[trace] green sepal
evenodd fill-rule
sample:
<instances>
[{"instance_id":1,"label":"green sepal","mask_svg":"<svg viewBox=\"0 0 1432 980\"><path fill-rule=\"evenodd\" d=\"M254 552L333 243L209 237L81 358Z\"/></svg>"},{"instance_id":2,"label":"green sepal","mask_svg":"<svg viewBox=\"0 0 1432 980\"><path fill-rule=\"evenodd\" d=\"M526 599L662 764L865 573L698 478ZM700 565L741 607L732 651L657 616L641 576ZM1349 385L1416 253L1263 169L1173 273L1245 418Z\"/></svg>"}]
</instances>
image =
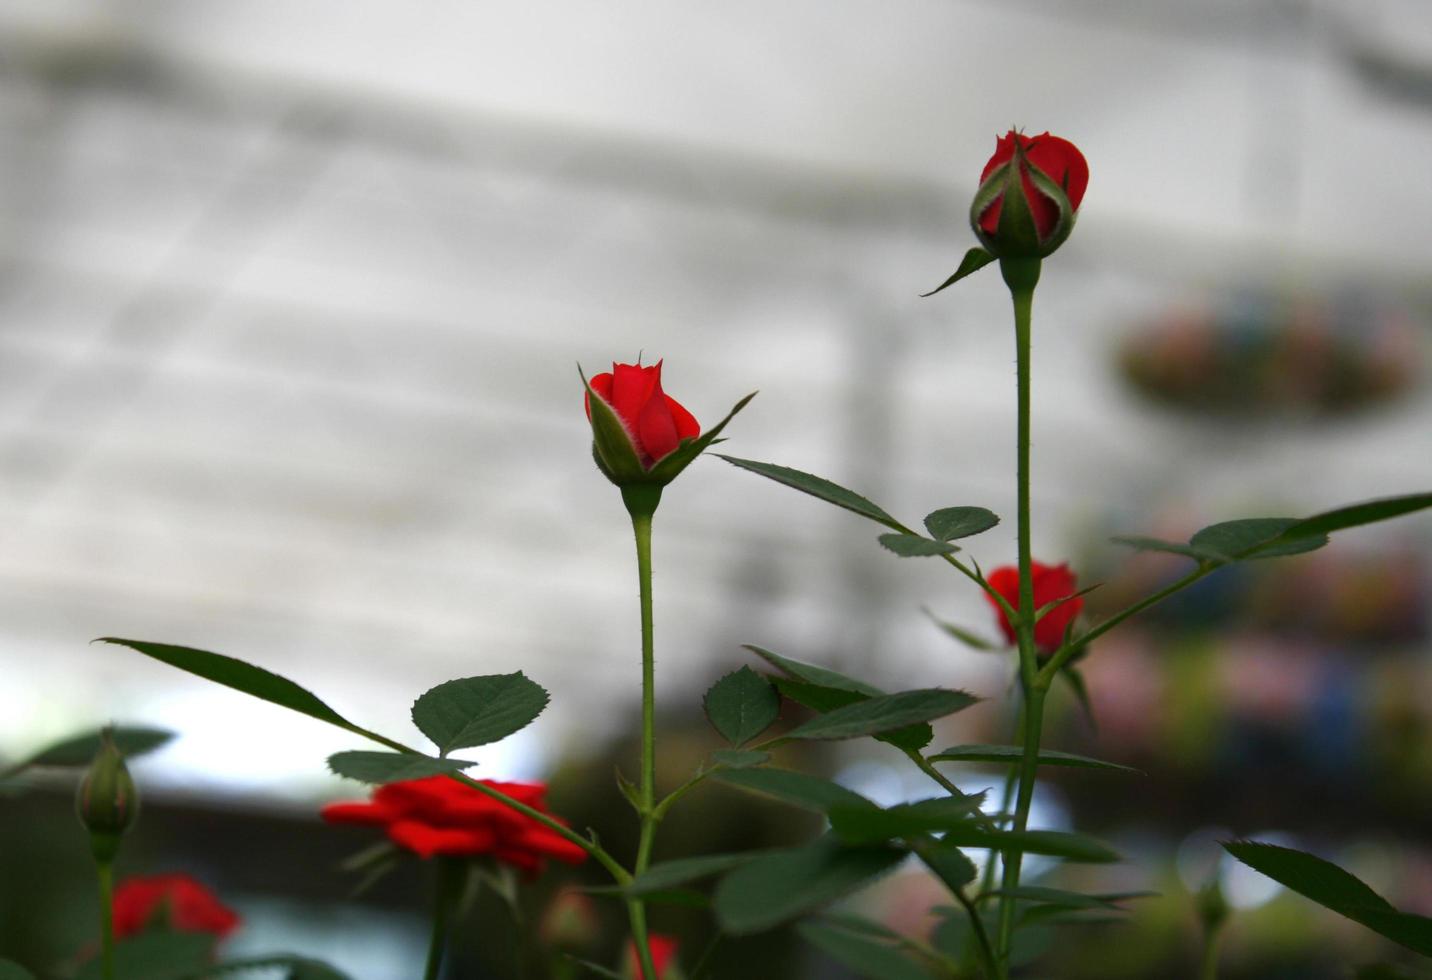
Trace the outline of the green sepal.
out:
<instances>
[{"instance_id":1,"label":"green sepal","mask_svg":"<svg viewBox=\"0 0 1432 980\"><path fill-rule=\"evenodd\" d=\"M927 293L920 294L921 298L932 296L995 261L996 257L984 248L976 247L969 248L955 272L940 285Z\"/></svg>"},{"instance_id":2,"label":"green sepal","mask_svg":"<svg viewBox=\"0 0 1432 980\"><path fill-rule=\"evenodd\" d=\"M1038 259L1048 256L1065 242L1074 228L1075 212L1063 188L1026 157L1024 148L1016 138L1012 158L991 173L981 185L971 205L970 218L974 233L988 251L999 259ZM1021 163L1036 190L1056 205L1058 217L1048 237L1041 240L1021 178ZM996 200L1003 197L996 234L991 236L980 226L980 218Z\"/></svg>"},{"instance_id":3,"label":"green sepal","mask_svg":"<svg viewBox=\"0 0 1432 980\"><path fill-rule=\"evenodd\" d=\"M580 366L578 370L587 394L587 405L593 437L593 453L599 468L610 481L619 486L635 483L652 482L641 462L631 435L611 405L592 388Z\"/></svg>"},{"instance_id":4,"label":"green sepal","mask_svg":"<svg viewBox=\"0 0 1432 980\"><path fill-rule=\"evenodd\" d=\"M719 435L729 422L756 396L757 392L751 392L738 401L725 417L707 432L695 438L683 440L677 448L654 464L651 470L647 472L648 482L655 482L663 485L670 482L678 475L709 447L720 440Z\"/></svg>"}]
</instances>

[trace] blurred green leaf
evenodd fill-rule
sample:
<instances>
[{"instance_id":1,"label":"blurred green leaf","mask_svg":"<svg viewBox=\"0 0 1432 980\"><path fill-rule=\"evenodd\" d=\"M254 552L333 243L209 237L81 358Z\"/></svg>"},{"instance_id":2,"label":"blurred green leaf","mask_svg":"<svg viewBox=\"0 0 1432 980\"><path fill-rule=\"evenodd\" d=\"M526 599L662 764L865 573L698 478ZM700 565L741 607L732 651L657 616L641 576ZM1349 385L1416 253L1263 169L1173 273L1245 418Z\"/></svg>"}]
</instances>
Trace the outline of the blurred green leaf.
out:
<instances>
[{"instance_id":1,"label":"blurred green leaf","mask_svg":"<svg viewBox=\"0 0 1432 980\"><path fill-rule=\"evenodd\" d=\"M921 294L922 298L932 296L991 263L995 260L995 256L981 247L973 247L968 250L954 273L939 286L929 292Z\"/></svg>"},{"instance_id":2,"label":"blurred green leaf","mask_svg":"<svg viewBox=\"0 0 1432 980\"><path fill-rule=\"evenodd\" d=\"M1223 522L1208 526L1195 533L1188 541L1191 547L1217 560L1230 561L1273 558L1293 555L1315 550L1329 544L1326 534L1305 535L1282 541L1279 536L1301 521L1294 518L1249 518Z\"/></svg>"},{"instance_id":3,"label":"blurred green leaf","mask_svg":"<svg viewBox=\"0 0 1432 980\"><path fill-rule=\"evenodd\" d=\"M742 668L719 679L707 692L704 699L705 712L713 727L731 744L738 747L758 735L773 723L779 715L780 698L771 684L748 667Z\"/></svg>"},{"instance_id":4,"label":"blurred green leaf","mask_svg":"<svg viewBox=\"0 0 1432 980\"><path fill-rule=\"evenodd\" d=\"M449 775L478 764L464 760L380 751L356 750L336 753L328 758L329 769L336 775L368 784L379 785L440 775Z\"/></svg>"},{"instance_id":5,"label":"blurred green leaf","mask_svg":"<svg viewBox=\"0 0 1432 980\"><path fill-rule=\"evenodd\" d=\"M363 731L340 715L310 691L277 674L229 656L176 645L106 637L96 641L127 647L152 658L219 684L362 735Z\"/></svg>"},{"instance_id":6,"label":"blurred green leaf","mask_svg":"<svg viewBox=\"0 0 1432 980\"><path fill-rule=\"evenodd\" d=\"M997 890L985 893L981 898L995 899L1009 894L1020 901L1072 909L1086 909L1121 910L1120 902L1136 898L1159 897L1158 893L1146 891L1102 894L1088 894L1040 886L1023 886L1009 890Z\"/></svg>"},{"instance_id":7,"label":"blurred green leaf","mask_svg":"<svg viewBox=\"0 0 1432 980\"><path fill-rule=\"evenodd\" d=\"M712 761L729 769L743 769L763 765L771 760L771 753L763 751L729 750L718 750L711 753Z\"/></svg>"},{"instance_id":8,"label":"blurred green leaf","mask_svg":"<svg viewBox=\"0 0 1432 980\"><path fill-rule=\"evenodd\" d=\"M1396 942L1425 956L1432 956L1432 919L1399 911L1358 878L1334 864L1305 852L1276 845L1251 841L1223 842L1223 847L1238 860L1297 893Z\"/></svg>"},{"instance_id":9,"label":"blurred green leaf","mask_svg":"<svg viewBox=\"0 0 1432 980\"><path fill-rule=\"evenodd\" d=\"M0 959L0 980L35 980L34 975L18 964L8 959Z\"/></svg>"},{"instance_id":10,"label":"blurred green leaf","mask_svg":"<svg viewBox=\"0 0 1432 980\"><path fill-rule=\"evenodd\" d=\"M798 934L805 940L854 972L856 976L878 980L931 980L932 975L898 947L840 927L818 922L806 922L797 927Z\"/></svg>"},{"instance_id":11,"label":"blurred green leaf","mask_svg":"<svg viewBox=\"0 0 1432 980\"><path fill-rule=\"evenodd\" d=\"M773 768L761 768L729 771L714 774L712 778L720 782L820 813L825 813L835 806L874 808L874 804L859 794L825 778L799 771Z\"/></svg>"},{"instance_id":12,"label":"blurred green leaf","mask_svg":"<svg viewBox=\"0 0 1432 980\"><path fill-rule=\"evenodd\" d=\"M1120 856L1105 844L1083 834L1044 830L1010 831L989 831L972 822L952 824L941 839L944 843L962 847L988 848L1003 851L1019 850L1024 853L1040 854L1083 863L1106 863L1120 860Z\"/></svg>"},{"instance_id":13,"label":"blurred green leaf","mask_svg":"<svg viewBox=\"0 0 1432 980\"><path fill-rule=\"evenodd\" d=\"M579 965L586 970L606 980L630 980L629 977L594 962L566 954L568 960Z\"/></svg>"},{"instance_id":14,"label":"blurred green leaf","mask_svg":"<svg viewBox=\"0 0 1432 980\"><path fill-rule=\"evenodd\" d=\"M960 711L978 702L978 698L961 691L935 688L909 691L876 697L834 709L808 721L787 734L786 738L834 740L859 737L889 732L912 724L931 721Z\"/></svg>"},{"instance_id":15,"label":"blurred green leaf","mask_svg":"<svg viewBox=\"0 0 1432 980\"><path fill-rule=\"evenodd\" d=\"M937 510L926 516L923 523L933 538L944 541L948 541L979 534L994 527L999 524L1000 518L986 508L971 506L957 506Z\"/></svg>"},{"instance_id":16,"label":"blurred green leaf","mask_svg":"<svg viewBox=\"0 0 1432 980\"><path fill-rule=\"evenodd\" d=\"M828 812L832 830L847 843L873 843L898 838L914 837L934 832L945 831L978 815L984 800L984 793L974 795L941 797L883 808L864 806L835 806Z\"/></svg>"},{"instance_id":17,"label":"blurred green leaf","mask_svg":"<svg viewBox=\"0 0 1432 980\"><path fill-rule=\"evenodd\" d=\"M938 627L948 635L963 644L973 649L983 652L989 652L1003 649L1002 645L997 644L960 626L940 618L926 607L924 612Z\"/></svg>"},{"instance_id":18,"label":"blurred green leaf","mask_svg":"<svg viewBox=\"0 0 1432 980\"><path fill-rule=\"evenodd\" d=\"M444 756L453 749L478 746L498 741L524 728L537 718L548 703L548 692L519 671L511 674L487 675L452 680L436 686L419 697L412 707L412 717L415 724L439 749Z\"/></svg>"},{"instance_id":19,"label":"blurred green leaf","mask_svg":"<svg viewBox=\"0 0 1432 980\"><path fill-rule=\"evenodd\" d=\"M1285 541L1310 537L1316 537L1340 530L1386 520L1432 507L1432 493L1420 493L1410 495L1372 500L1323 512L1295 523L1281 534L1279 540Z\"/></svg>"},{"instance_id":20,"label":"blurred green leaf","mask_svg":"<svg viewBox=\"0 0 1432 980\"><path fill-rule=\"evenodd\" d=\"M734 465L788 486L880 523L897 531L906 530L898 521L877 505L856 493L818 476L783 466L716 454L721 458Z\"/></svg>"},{"instance_id":21,"label":"blurred green leaf","mask_svg":"<svg viewBox=\"0 0 1432 980\"><path fill-rule=\"evenodd\" d=\"M976 879L978 872L973 862L957 846L940 841L927 840L913 844L913 849L930 870L940 878L953 893L958 893L963 887Z\"/></svg>"},{"instance_id":22,"label":"blurred green leaf","mask_svg":"<svg viewBox=\"0 0 1432 980\"><path fill-rule=\"evenodd\" d=\"M665 890L719 874L741 866L760 856L762 852L711 855L672 860L654 864L621 890L627 895L643 895L652 892Z\"/></svg>"},{"instance_id":23,"label":"blurred green leaf","mask_svg":"<svg viewBox=\"0 0 1432 980\"><path fill-rule=\"evenodd\" d=\"M1016 745L970 745L954 746L928 756L928 762L990 762L1017 763L1022 759L1023 748ZM1038 752L1039 765L1089 768L1122 771L1137 773L1141 771L1131 767L1104 761L1085 756L1045 749Z\"/></svg>"},{"instance_id":24,"label":"blurred green leaf","mask_svg":"<svg viewBox=\"0 0 1432 980\"><path fill-rule=\"evenodd\" d=\"M784 657L764 648L745 643L744 648L760 657L781 672L794 679L815 685L872 696L884 695L883 691L869 684L852 678L830 669Z\"/></svg>"},{"instance_id":25,"label":"blurred green leaf","mask_svg":"<svg viewBox=\"0 0 1432 980\"><path fill-rule=\"evenodd\" d=\"M203 976L213 969L210 965L216 939L208 933L149 931L122 940L115 945L115 980L189 980ZM75 980L102 980L102 966L100 957L96 956L80 967Z\"/></svg>"},{"instance_id":26,"label":"blurred green leaf","mask_svg":"<svg viewBox=\"0 0 1432 980\"><path fill-rule=\"evenodd\" d=\"M1171 542L1147 536L1128 536L1122 535L1111 537L1113 542L1133 548L1137 550L1167 552L1191 558L1197 561L1202 561L1210 559L1210 555L1187 544L1176 542Z\"/></svg>"},{"instance_id":27,"label":"blurred green leaf","mask_svg":"<svg viewBox=\"0 0 1432 980\"><path fill-rule=\"evenodd\" d=\"M53 743L1 772L0 779L34 767L85 767L91 764L100 747L100 730L94 730ZM157 749L171 740L175 734L164 729L136 726L118 726L112 729L113 740L123 756L132 758Z\"/></svg>"},{"instance_id":28,"label":"blurred green leaf","mask_svg":"<svg viewBox=\"0 0 1432 980\"><path fill-rule=\"evenodd\" d=\"M947 542L924 537L916 534L902 533L886 533L879 536L879 543L888 550L900 557L927 557L954 553L960 549L956 546Z\"/></svg>"},{"instance_id":29,"label":"blurred green leaf","mask_svg":"<svg viewBox=\"0 0 1432 980\"><path fill-rule=\"evenodd\" d=\"M737 935L762 931L842 897L894 868L906 856L902 849L886 847L844 847L827 837L802 847L769 853L728 874L715 891L715 911L724 931Z\"/></svg>"}]
</instances>

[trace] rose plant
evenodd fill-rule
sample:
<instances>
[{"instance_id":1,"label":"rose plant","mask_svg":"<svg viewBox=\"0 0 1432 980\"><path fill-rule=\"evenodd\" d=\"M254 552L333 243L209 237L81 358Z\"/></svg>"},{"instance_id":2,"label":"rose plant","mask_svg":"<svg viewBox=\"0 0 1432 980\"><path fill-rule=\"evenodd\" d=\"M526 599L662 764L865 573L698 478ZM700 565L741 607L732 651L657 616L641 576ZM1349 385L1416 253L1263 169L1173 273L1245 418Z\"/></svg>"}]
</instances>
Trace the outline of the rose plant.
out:
<instances>
[{"instance_id":1,"label":"rose plant","mask_svg":"<svg viewBox=\"0 0 1432 980\"><path fill-rule=\"evenodd\" d=\"M1037 774L1046 765L1122 771L1120 766L1045 748L1043 720L1053 686L1061 678L1082 696L1081 661L1108 632L1149 607L1228 566L1323 548L1335 532L1432 507L1432 493L1378 499L1302 518L1260 517L1213 524L1181 543L1136 536L1115 539L1121 546L1171 553L1192 563L1183 577L1097 622L1086 622L1076 575L1067 565L1036 562L1031 553L1030 437L1034 296L1042 264L1069 240L1090 176L1084 156L1072 142L1046 133L1031 137L1012 130L997 140L970 206L970 226L978 241L936 293L997 261L1012 299L1017 421L1013 439L1016 559L986 574L966 549L1001 519L985 507L965 504L936 508L918 529L859 493L793 467L722 455L731 465L832 504L880 526L877 543L900 559L928 559L981 590L1013 655L1010 665L1018 722L1012 744L934 747L931 723L980 703L967 693L934 685L889 692L820 664L750 645L758 669L743 665L722 677L704 694L705 715L725 744L665 796L657 792L652 524L665 489L713 444L751 395L707 430L663 388L662 365L621 364L582 382L595 466L617 488L634 530L640 648L640 767L637 781L617 778L636 815L635 853L615 855L590 831L577 831L546 810L542 786L471 778L471 762L451 754L504 739L531 723L547 707L548 693L522 673L473 676L445 682L416 698L411 718L432 746L416 748L358 724L294 681L242 660L194 648L110 637L107 641L326 723L380 747L341 752L328 759L333 773L377 787L367 802L331 804L322 813L329 822L369 824L387 834L385 861L408 852L448 870L440 875L426 977L436 978L462 880L510 895L554 860L570 864L590 859L611 881L592 892L621 902L629 927L630 961L582 966L598 976L673 977L681 970L675 943L650 931L649 908L672 897L709 907L722 934L741 936L795 921L800 937L868 978L1009 978L1020 971L1022 937L1032 924L1074 920L1091 910L1116 917L1137 894L1086 894L1029 884L1022 873L1026 853L1068 862L1112 862L1120 858L1110 846L1078 833L1032 829L1028 824ZM655 836L694 788L709 781L820 814L824 831L800 845L759 852L690 855L654 864ZM1265 844L1230 844L1233 854L1302 893L1413 949L1432 955L1432 922L1395 910L1366 886L1313 856ZM883 806L823 776L782 765L785 745L868 738L908 762L930 786L927 798ZM929 941L825 908L913 859L948 893L933 909L942 926ZM552 943L584 948L591 920L587 906L568 897L542 926ZM960 791L950 770L974 761L1007 767L1000 801ZM116 796L93 810L99 833L112 834L129 801ZM951 635L980 647L993 646L962 625L944 624ZM709 971L709 951L690 963L690 980ZM1224 916L1205 916L1212 951ZM123 789L110 757L102 786ZM973 848L988 854L981 868L965 853Z\"/></svg>"}]
</instances>

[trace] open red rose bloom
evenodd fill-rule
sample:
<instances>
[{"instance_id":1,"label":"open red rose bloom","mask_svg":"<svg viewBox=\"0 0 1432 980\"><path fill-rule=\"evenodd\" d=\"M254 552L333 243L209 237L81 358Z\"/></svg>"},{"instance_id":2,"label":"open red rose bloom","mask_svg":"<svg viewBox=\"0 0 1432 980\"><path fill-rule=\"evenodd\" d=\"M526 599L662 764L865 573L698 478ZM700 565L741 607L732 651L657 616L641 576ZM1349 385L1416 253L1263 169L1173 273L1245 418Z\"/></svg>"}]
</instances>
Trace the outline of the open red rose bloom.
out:
<instances>
[{"instance_id":1,"label":"open red rose bloom","mask_svg":"<svg viewBox=\"0 0 1432 980\"><path fill-rule=\"evenodd\" d=\"M1031 565L1034 607L1039 609L1050 603L1073 595L1077 590L1077 579L1066 564L1047 565L1034 561ZM1083 608L1083 597L1064 602L1045 613L1035 625L1034 638L1037 651L1042 654L1052 653L1060 646L1067 628ZM994 570L987 577L987 583L1017 611L1019 610L1019 575L1017 566L1005 566ZM1016 632L1009 618L993 597L986 594L986 598L996 610L997 619L1007 641L1012 644L1016 642Z\"/></svg>"},{"instance_id":2,"label":"open red rose bloom","mask_svg":"<svg viewBox=\"0 0 1432 980\"><path fill-rule=\"evenodd\" d=\"M384 826L391 842L424 858L443 856L473 857L489 855L531 875L541 871L548 857L574 865L586 860L586 852L541 824L470 786L442 776L392 783L375 789L370 802L336 803L324 807L320 813L327 822ZM545 785L481 780L486 785L546 814Z\"/></svg>"},{"instance_id":3,"label":"open red rose bloom","mask_svg":"<svg viewBox=\"0 0 1432 980\"><path fill-rule=\"evenodd\" d=\"M172 874L128 878L117 887L113 895L113 925L115 938L122 938L142 932L151 927L186 932L209 932L222 939L240 925L239 917L202 884L187 875Z\"/></svg>"},{"instance_id":4,"label":"open red rose bloom","mask_svg":"<svg viewBox=\"0 0 1432 980\"><path fill-rule=\"evenodd\" d=\"M661 385L661 362L651 366L613 363L612 372L595 375L590 381L590 388L611 406L623 423L642 463L647 469L676 449L683 440L699 436L701 429L699 423L683 406L663 392ZM590 418L590 405L586 407Z\"/></svg>"},{"instance_id":5,"label":"open red rose bloom","mask_svg":"<svg viewBox=\"0 0 1432 980\"><path fill-rule=\"evenodd\" d=\"M1016 139L1023 149L1026 162L1037 168L1063 189L1072 210L1077 211L1087 188L1089 176L1087 162L1076 146L1067 140L1045 133L1032 138L1012 131L998 138L996 151L984 167L980 179L982 185L997 168L1013 159ZM1037 190L1026 167L1021 174L1021 182L1041 242L1049 237L1058 222L1059 210L1055 202ZM997 233L1003 201L1002 194L980 216L979 223L984 232L992 236Z\"/></svg>"}]
</instances>

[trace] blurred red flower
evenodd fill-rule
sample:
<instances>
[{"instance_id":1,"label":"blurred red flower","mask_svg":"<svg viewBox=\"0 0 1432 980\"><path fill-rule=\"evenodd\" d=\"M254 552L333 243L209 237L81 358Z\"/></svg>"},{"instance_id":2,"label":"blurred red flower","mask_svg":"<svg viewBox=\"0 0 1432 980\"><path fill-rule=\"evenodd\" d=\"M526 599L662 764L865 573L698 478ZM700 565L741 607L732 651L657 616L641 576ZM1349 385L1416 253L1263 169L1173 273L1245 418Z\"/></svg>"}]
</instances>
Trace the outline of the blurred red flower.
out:
<instances>
[{"instance_id":1,"label":"blurred red flower","mask_svg":"<svg viewBox=\"0 0 1432 980\"><path fill-rule=\"evenodd\" d=\"M1031 564L1034 606L1037 610L1052 602L1071 596L1077 591L1077 579L1066 564L1046 565L1034 560ZM1042 654L1050 654L1060 646L1067 628L1082 610L1083 600L1081 596L1062 603L1046 612L1036 623L1034 637L1037 651ZM992 571L987 577L987 583L1017 611L1019 610L1019 576L1017 566L1003 566ZM993 597L986 594L986 598L995 609L998 622L1008 643L1016 643L1016 632L1008 617Z\"/></svg>"},{"instance_id":2,"label":"blurred red flower","mask_svg":"<svg viewBox=\"0 0 1432 980\"><path fill-rule=\"evenodd\" d=\"M113 896L113 920L114 934L117 939L140 933L153 926L160 926L183 932L209 932L222 939L240 925L239 917L202 884L186 874L129 877L117 887Z\"/></svg>"},{"instance_id":3,"label":"blurred red flower","mask_svg":"<svg viewBox=\"0 0 1432 980\"><path fill-rule=\"evenodd\" d=\"M1037 168L1064 190L1072 211L1077 212L1087 187L1089 175L1087 162L1076 146L1067 140L1045 133L1031 138L1012 130L997 139L997 150L984 167L980 179L981 184L999 167L1011 160L1014 155L1016 139L1023 149L1027 163ZM1059 209L1053 201L1037 190L1026 168L1021 174L1021 183L1041 242L1048 239L1058 221ZM1001 194L979 217L980 228L990 236L997 234L1003 199Z\"/></svg>"},{"instance_id":4,"label":"blurred red flower","mask_svg":"<svg viewBox=\"0 0 1432 980\"><path fill-rule=\"evenodd\" d=\"M657 980L675 980L673 970L676 966L675 959L678 948L677 941L671 936L651 933L648 937L653 963L658 975ZM634 940L627 943L624 972L636 980L646 980L640 965Z\"/></svg>"},{"instance_id":5,"label":"blurred red flower","mask_svg":"<svg viewBox=\"0 0 1432 980\"><path fill-rule=\"evenodd\" d=\"M613 363L612 372L595 375L590 381L590 388L611 406L623 423L643 466L647 469L676 449L684 439L697 437L702 429L692 414L663 391L661 385L662 361L650 366ZM590 418L590 404L585 407Z\"/></svg>"},{"instance_id":6,"label":"blurred red flower","mask_svg":"<svg viewBox=\"0 0 1432 980\"><path fill-rule=\"evenodd\" d=\"M542 870L546 857L572 864L583 862L587 852L529 817L467 785L440 775L421 779L388 784L375 789L370 802L333 803L322 808L321 815L328 822L383 826L391 842L424 858L436 856L472 857L489 855L532 875ZM482 783L546 814L544 784L481 780Z\"/></svg>"}]
</instances>

